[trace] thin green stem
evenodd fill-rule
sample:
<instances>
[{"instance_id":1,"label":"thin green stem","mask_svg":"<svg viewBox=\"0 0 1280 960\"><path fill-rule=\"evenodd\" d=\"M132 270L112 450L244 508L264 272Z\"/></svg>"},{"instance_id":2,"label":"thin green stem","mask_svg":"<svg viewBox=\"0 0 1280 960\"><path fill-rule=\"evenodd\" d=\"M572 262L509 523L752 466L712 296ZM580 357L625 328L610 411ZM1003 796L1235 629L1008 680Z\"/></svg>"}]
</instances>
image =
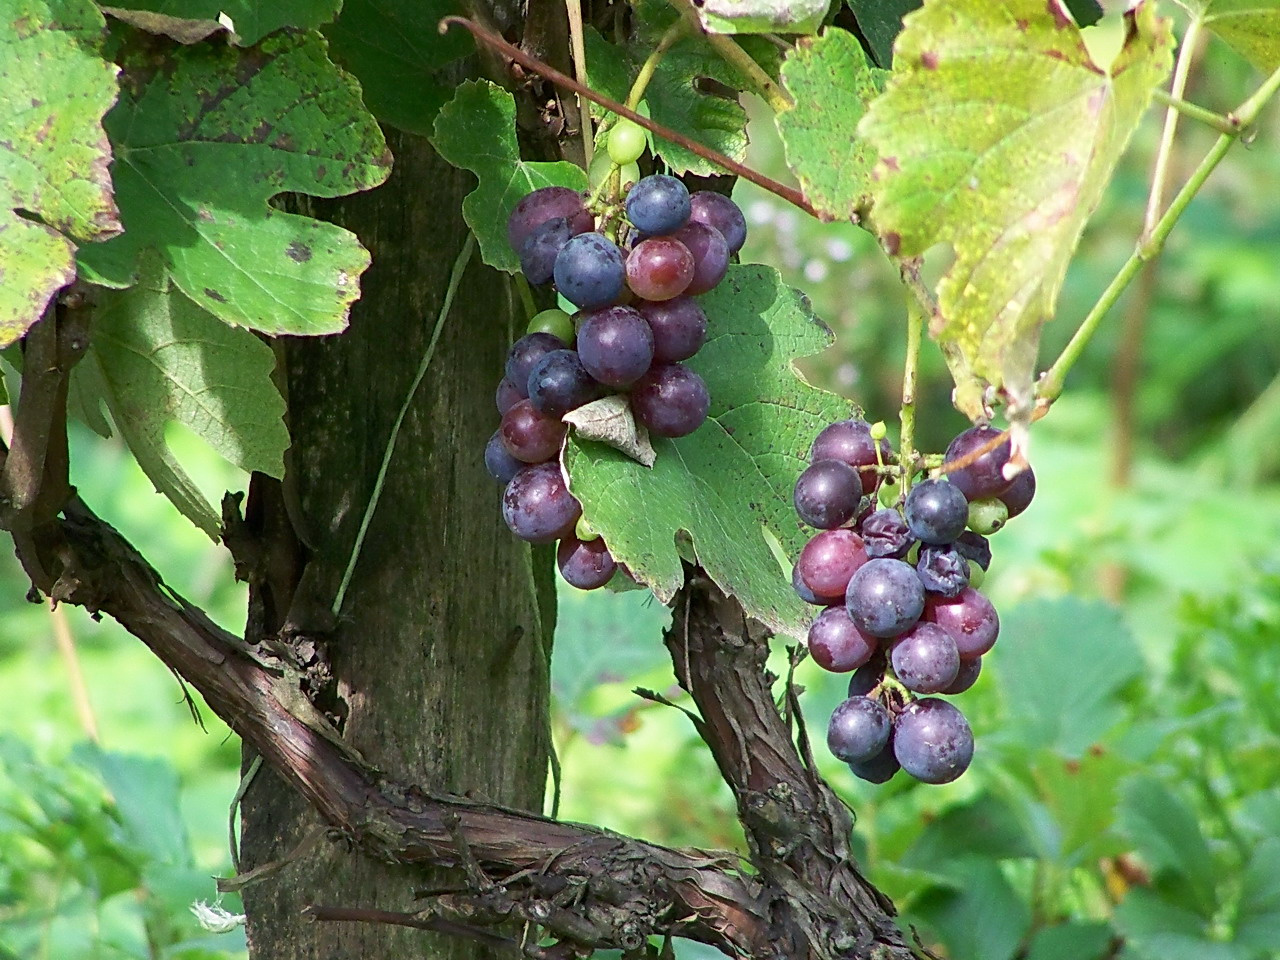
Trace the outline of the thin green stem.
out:
<instances>
[{"instance_id":1,"label":"thin green stem","mask_svg":"<svg viewBox=\"0 0 1280 960\"><path fill-rule=\"evenodd\" d=\"M1103 319L1145 263L1159 254L1172 229L1215 169L1238 138L1235 134L1223 134L1213 145L1156 224L1149 238L1139 244L1097 301L1052 366L1042 375L1037 390L1037 404L1043 406L1053 403L1062 392L1066 376L1079 358ZM1233 115L1243 128L1253 124L1261 111L1280 88L1280 69L1276 69L1262 85Z\"/></svg>"},{"instance_id":2,"label":"thin green stem","mask_svg":"<svg viewBox=\"0 0 1280 960\"><path fill-rule=\"evenodd\" d=\"M526 277L522 273L518 273L513 276L513 281L519 294L525 313L526 320L530 319L539 311L533 298L530 286Z\"/></svg>"},{"instance_id":3,"label":"thin green stem","mask_svg":"<svg viewBox=\"0 0 1280 960\"><path fill-rule=\"evenodd\" d=\"M687 33L689 28L687 20L681 19L673 23L665 32L644 62L628 93L625 106L633 110L637 109L652 78L666 53L674 43Z\"/></svg>"},{"instance_id":4,"label":"thin green stem","mask_svg":"<svg viewBox=\"0 0 1280 960\"><path fill-rule=\"evenodd\" d=\"M1169 92L1170 100L1152 174L1152 183L1145 215L1141 240L1145 243L1155 229L1164 201L1167 185L1169 166L1180 115L1179 108L1171 101L1180 101L1184 93L1200 36L1200 20L1193 20L1182 40Z\"/></svg>"},{"instance_id":5,"label":"thin green stem","mask_svg":"<svg viewBox=\"0 0 1280 960\"><path fill-rule=\"evenodd\" d=\"M1174 111L1191 119L1205 124L1221 133L1232 135L1238 135L1244 127L1233 115L1223 115L1182 99L1178 94L1172 91L1167 92L1157 88L1153 93L1153 99L1165 105ZM1193 29L1189 28L1187 36L1191 36Z\"/></svg>"},{"instance_id":6,"label":"thin green stem","mask_svg":"<svg viewBox=\"0 0 1280 960\"><path fill-rule=\"evenodd\" d=\"M900 416L900 439L899 460L902 469L901 486L901 495L905 496L910 490L917 456L914 446L914 436L918 363L924 323L922 310L914 299L907 299L907 332Z\"/></svg>"},{"instance_id":7,"label":"thin green stem","mask_svg":"<svg viewBox=\"0 0 1280 960\"><path fill-rule=\"evenodd\" d=\"M392 427L371 495L360 524L352 550L331 608L334 615L339 615L356 566L362 546L386 480L398 436L415 394L426 374L463 275L476 247L475 235L469 232L465 243L454 263L445 294L430 340Z\"/></svg>"}]
</instances>

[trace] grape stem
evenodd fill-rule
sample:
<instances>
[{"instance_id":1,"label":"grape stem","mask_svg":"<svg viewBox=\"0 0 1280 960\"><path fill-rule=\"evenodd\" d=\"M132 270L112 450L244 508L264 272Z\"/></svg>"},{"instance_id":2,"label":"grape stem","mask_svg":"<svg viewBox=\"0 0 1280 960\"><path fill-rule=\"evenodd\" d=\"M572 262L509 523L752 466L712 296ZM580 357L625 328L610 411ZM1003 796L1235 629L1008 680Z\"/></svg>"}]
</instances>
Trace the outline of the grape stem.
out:
<instances>
[{"instance_id":1,"label":"grape stem","mask_svg":"<svg viewBox=\"0 0 1280 960\"><path fill-rule=\"evenodd\" d=\"M1199 20L1193 20L1187 30L1180 46L1168 97L1168 107L1152 175L1152 181L1141 238L1144 242L1152 236L1165 201L1169 167L1177 128L1181 114L1179 105L1185 91L1192 63L1199 45L1201 24Z\"/></svg>"},{"instance_id":2,"label":"grape stem","mask_svg":"<svg viewBox=\"0 0 1280 960\"><path fill-rule=\"evenodd\" d=\"M1280 88L1280 68L1270 75L1253 95L1230 115L1239 123L1236 132L1221 135L1192 174L1156 224L1149 237L1142 238L1133 252L1083 321L1052 366L1041 376L1036 392L1036 408L1051 405L1061 394L1067 374L1079 358L1104 317L1143 266L1159 255L1168 236L1177 222L1231 147L1239 138L1239 131L1252 126L1263 108Z\"/></svg>"},{"instance_id":3,"label":"grape stem","mask_svg":"<svg viewBox=\"0 0 1280 960\"><path fill-rule=\"evenodd\" d=\"M761 96L776 113L781 113L794 107L794 101L732 37L705 30L701 25L696 8L691 0L669 0L670 4L677 9L691 26L703 35L708 43L718 55L733 67L756 87Z\"/></svg>"},{"instance_id":4,"label":"grape stem","mask_svg":"<svg viewBox=\"0 0 1280 960\"><path fill-rule=\"evenodd\" d=\"M688 30L688 21L681 19L675 22L668 28L642 65L639 72L628 93L626 106L633 110L637 110L649 83L666 53Z\"/></svg>"},{"instance_id":5,"label":"grape stem","mask_svg":"<svg viewBox=\"0 0 1280 960\"><path fill-rule=\"evenodd\" d=\"M1242 127L1237 117L1233 114L1223 115L1182 99L1176 92L1155 89L1153 98L1176 112L1207 125L1221 133L1234 136L1239 134ZM1200 25L1200 21L1194 21L1188 30L1183 44L1188 42Z\"/></svg>"},{"instance_id":6,"label":"grape stem","mask_svg":"<svg viewBox=\"0 0 1280 960\"><path fill-rule=\"evenodd\" d=\"M917 455L914 449L915 406L919 355L924 321L923 312L919 303L914 297L907 297L907 333L900 414L900 431L899 462L901 466L902 497L909 493ZM918 262L903 265L904 282L907 274L918 270Z\"/></svg>"},{"instance_id":7,"label":"grape stem","mask_svg":"<svg viewBox=\"0 0 1280 960\"><path fill-rule=\"evenodd\" d=\"M684 135L642 116L632 109L580 84L572 78L508 43L500 37L471 20L450 15L439 22L442 31L455 24L464 27L480 42L502 53L516 63L562 88L580 95L634 122L661 138L682 147L729 172L751 182L813 216L818 218L818 212L797 189L787 186Z\"/></svg>"}]
</instances>

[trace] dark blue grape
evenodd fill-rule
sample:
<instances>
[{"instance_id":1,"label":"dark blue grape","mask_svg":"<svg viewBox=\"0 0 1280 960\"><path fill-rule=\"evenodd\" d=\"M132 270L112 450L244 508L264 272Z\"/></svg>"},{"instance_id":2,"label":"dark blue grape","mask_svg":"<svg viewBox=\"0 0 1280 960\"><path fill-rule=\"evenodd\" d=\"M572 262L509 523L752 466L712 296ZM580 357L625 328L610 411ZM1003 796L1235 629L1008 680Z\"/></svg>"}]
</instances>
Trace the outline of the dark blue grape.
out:
<instances>
[{"instance_id":1,"label":"dark blue grape","mask_svg":"<svg viewBox=\"0 0 1280 960\"><path fill-rule=\"evenodd\" d=\"M731 254L739 251L745 242L747 229L744 216L739 208L729 197L710 191L699 191L691 194L691 206L690 219L707 225L717 230L724 238Z\"/></svg>"},{"instance_id":2,"label":"dark blue grape","mask_svg":"<svg viewBox=\"0 0 1280 960\"><path fill-rule=\"evenodd\" d=\"M558 461L551 461L523 468L508 484L503 496L503 517L509 528L520 538L535 543L547 543L573 534L582 507L569 491Z\"/></svg>"},{"instance_id":3,"label":"dark blue grape","mask_svg":"<svg viewBox=\"0 0 1280 960\"><path fill-rule=\"evenodd\" d=\"M955 540L953 546L961 555L967 559L975 562L985 570L989 569L992 557L989 541L986 537L971 531L966 530Z\"/></svg>"},{"instance_id":4,"label":"dark blue grape","mask_svg":"<svg viewBox=\"0 0 1280 960\"><path fill-rule=\"evenodd\" d=\"M1009 487L997 497L1008 507L1008 518L1012 518L1020 514L1028 507L1034 496L1036 489L1036 482L1034 472L1029 466L1014 478Z\"/></svg>"},{"instance_id":5,"label":"dark blue grape","mask_svg":"<svg viewBox=\"0 0 1280 960\"><path fill-rule=\"evenodd\" d=\"M597 233L584 233L573 237L564 245L556 259L554 267L554 280L559 293L572 303L585 309L602 307L615 302L622 293L625 279L625 267L622 253L612 241Z\"/></svg>"},{"instance_id":6,"label":"dark blue grape","mask_svg":"<svg viewBox=\"0 0 1280 960\"><path fill-rule=\"evenodd\" d=\"M579 325L577 343L580 360L590 375L599 382L614 388L628 388L650 368L654 350L652 333L642 315L635 309L625 306L613 306L586 314Z\"/></svg>"},{"instance_id":7,"label":"dark blue grape","mask_svg":"<svg viewBox=\"0 0 1280 960\"><path fill-rule=\"evenodd\" d=\"M793 495L794 506L802 521L814 527L825 530L841 527L857 515L863 491L858 472L848 464L838 460L822 460L811 465L802 472L796 482Z\"/></svg>"},{"instance_id":8,"label":"dark blue grape","mask_svg":"<svg viewBox=\"0 0 1280 960\"><path fill-rule=\"evenodd\" d=\"M869 760L881 751L889 739L892 725L888 711L877 701L862 697L853 697L841 702L833 712L828 725L827 742L831 753L839 759L848 763L859 763Z\"/></svg>"},{"instance_id":9,"label":"dark blue grape","mask_svg":"<svg viewBox=\"0 0 1280 960\"><path fill-rule=\"evenodd\" d=\"M534 230L550 219L561 217L570 219L574 234L593 229L593 217L585 208L583 194L566 187L552 186L538 189L527 195L518 202L509 217L507 223L508 240L512 250L519 254L525 241Z\"/></svg>"},{"instance_id":10,"label":"dark blue grape","mask_svg":"<svg viewBox=\"0 0 1280 960\"><path fill-rule=\"evenodd\" d=\"M894 753L903 770L924 783L939 784L953 781L967 769L972 759L974 744L971 728L961 712L950 703L936 698L926 698L910 704L896 719L892 740Z\"/></svg>"},{"instance_id":11,"label":"dark blue grape","mask_svg":"<svg viewBox=\"0 0 1280 960\"><path fill-rule=\"evenodd\" d=\"M540 360L548 353L566 348L566 344L554 335L543 332L524 335L510 348L505 367L505 377L519 393L521 400L528 397L527 387L530 373Z\"/></svg>"},{"instance_id":12,"label":"dark blue grape","mask_svg":"<svg viewBox=\"0 0 1280 960\"><path fill-rule=\"evenodd\" d=\"M843 605L829 606L818 616L810 627L807 637L808 650L816 663L825 670L840 673L851 671L865 664L879 647L877 639L866 635L856 628Z\"/></svg>"},{"instance_id":13,"label":"dark blue grape","mask_svg":"<svg viewBox=\"0 0 1280 960\"><path fill-rule=\"evenodd\" d=\"M959 669L955 680L946 688L938 692L947 695L956 695L964 692L971 688L979 677L981 670L981 657L975 657L971 659L961 659Z\"/></svg>"},{"instance_id":14,"label":"dark blue grape","mask_svg":"<svg viewBox=\"0 0 1280 960\"><path fill-rule=\"evenodd\" d=\"M567 433L567 425L555 418L539 412L527 398L512 406L503 417L499 430L504 445L511 455L526 463L540 463L556 456Z\"/></svg>"},{"instance_id":15,"label":"dark blue grape","mask_svg":"<svg viewBox=\"0 0 1280 960\"><path fill-rule=\"evenodd\" d=\"M511 455L502 442L501 430L494 433L486 444L484 455L485 464L488 471L494 478L504 484L508 483L527 464Z\"/></svg>"},{"instance_id":16,"label":"dark blue grape","mask_svg":"<svg viewBox=\"0 0 1280 960\"><path fill-rule=\"evenodd\" d=\"M966 558L952 545L923 545L916 566L917 573L926 591L951 598L958 595L969 584L969 572Z\"/></svg>"},{"instance_id":17,"label":"dark blue grape","mask_svg":"<svg viewBox=\"0 0 1280 960\"><path fill-rule=\"evenodd\" d=\"M571 585L583 590L597 589L610 581L617 569L617 565L601 537L587 542L572 536L562 539L557 549L557 564L563 578Z\"/></svg>"},{"instance_id":18,"label":"dark blue grape","mask_svg":"<svg viewBox=\"0 0 1280 960\"><path fill-rule=\"evenodd\" d=\"M906 630L918 620L924 608L925 591L914 569L902 561L889 558L878 558L867 561L851 578L846 595L846 604L854 623L864 632L876 637L885 638L896 636Z\"/></svg>"},{"instance_id":19,"label":"dark blue grape","mask_svg":"<svg viewBox=\"0 0 1280 960\"><path fill-rule=\"evenodd\" d=\"M882 648L876 650L865 664L855 670L850 679L848 689L848 697L868 696L883 680L887 665L887 655Z\"/></svg>"},{"instance_id":20,"label":"dark blue grape","mask_svg":"<svg viewBox=\"0 0 1280 960\"><path fill-rule=\"evenodd\" d=\"M1005 478L1002 471L1010 456L1011 450L1010 442L1007 437L1003 442L980 456L973 463L958 469L949 471L946 476L969 500L997 497L1009 487L1010 481ZM945 454L945 460L949 462L957 460L998 437L1001 431L989 426L974 426L956 436L949 445Z\"/></svg>"},{"instance_id":21,"label":"dark blue grape","mask_svg":"<svg viewBox=\"0 0 1280 960\"><path fill-rule=\"evenodd\" d=\"M700 349L706 338L707 318L701 307L689 296L679 296L669 300L656 302L641 300L634 305L650 326L654 345L653 361L665 363L689 359Z\"/></svg>"},{"instance_id":22,"label":"dark blue grape","mask_svg":"<svg viewBox=\"0 0 1280 960\"><path fill-rule=\"evenodd\" d=\"M680 363L656 364L633 385L630 396L630 405L636 420L657 436L671 438L683 437L693 432L705 421L709 410L710 398L704 382L700 376Z\"/></svg>"},{"instance_id":23,"label":"dark blue grape","mask_svg":"<svg viewBox=\"0 0 1280 960\"><path fill-rule=\"evenodd\" d=\"M693 276L685 291L689 295L697 295L707 292L716 287L726 274L729 262L730 252L723 236L714 228L702 223L691 221L672 235L689 250L694 262Z\"/></svg>"},{"instance_id":24,"label":"dark blue grape","mask_svg":"<svg viewBox=\"0 0 1280 960\"><path fill-rule=\"evenodd\" d=\"M863 520L859 528L869 557L887 557L899 559L904 557L916 541L911 535L905 521L897 510L890 508L883 508L875 511Z\"/></svg>"},{"instance_id":25,"label":"dark blue grape","mask_svg":"<svg viewBox=\"0 0 1280 960\"><path fill-rule=\"evenodd\" d=\"M531 371L528 382L528 397L534 408L545 415L558 418L570 411L599 398L601 391L600 385L591 377L581 362L578 353L572 350L562 349L545 354Z\"/></svg>"},{"instance_id":26,"label":"dark blue grape","mask_svg":"<svg viewBox=\"0 0 1280 960\"><path fill-rule=\"evenodd\" d=\"M893 750L893 738L892 733L889 740L878 754L870 759L860 763L849 763L850 771L858 778L870 783L881 784L891 779L901 768Z\"/></svg>"},{"instance_id":27,"label":"dark blue grape","mask_svg":"<svg viewBox=\"0 0 1280 960\"><path fill-rule=\"evenodd\" d=\"M625 205L627 219L641 232L650 235L669 234L679 229L688 221L691 210L690 195L683 183L673 177L656 174L641 179L629 191Z\"/></svg>"},{"instance_id":28,"label":"dark blue grape","mask_svg":"<svg viewBox=\"0 0 1280 960\"><path fill-rule=\"evenodd\" d=\"M810 452L810 462L828 459L840 460L858 469L864 493L870 494L876 491L880 483L880 476L876 469L878 462L889 463L893 452L883 437L878 444L880 455L877 461L877 442L872 439L869 425L863 420L855 418L830 424L816 436Z\"/></svg>"},{"instance_id":29,"label":"dark blue grape","mask_svg":"<svg viewBox=\"0 0 1280 960\"><path fill-rule=\"evenodd\" d=\"M495 403L500 415L504 415L514 404L527 397L524 385L519 386L504 376L497 387L495 394Z\"/></svg>"},{"instance_id":30,"label":"dark blue grape","mask_svg":"<svg viewBox=\"0 0 1280 960\"><path fill-rule=\"evenodd\" d=\"M927 479L913 486L906 498L904 505L904 516L912 535L924 543L941 544L955 541L965 529L968 517L968 502L959 488L945 480Z\"/></svg>"},{"instance_id":31,"label":"dark blue grape","mask_svg":"<svg viewBox=\"0 0 1280 960\"><path fill-rule=\"evenodd\" d=\"M907 689L917 693L934 693L942 691L954 682L959 670L960 660L954 640L945 630L933 623L918 622L907 631L895 639L890 652L890 662L898 679Z\"/></svg>"},{"instance_id":32,"label":"dark blue grape","mask_svg":"<svg viewBox=\"0 0 1280 960\"><path fill-rule=\"evenodd\" d=\"M555 264L560 252L574 234L569 219L558 217L549 220L535 228L525 240L519 252L522 271L531 284L540 285L548 282L553 278Z\"/></svg>"}]
</instances>

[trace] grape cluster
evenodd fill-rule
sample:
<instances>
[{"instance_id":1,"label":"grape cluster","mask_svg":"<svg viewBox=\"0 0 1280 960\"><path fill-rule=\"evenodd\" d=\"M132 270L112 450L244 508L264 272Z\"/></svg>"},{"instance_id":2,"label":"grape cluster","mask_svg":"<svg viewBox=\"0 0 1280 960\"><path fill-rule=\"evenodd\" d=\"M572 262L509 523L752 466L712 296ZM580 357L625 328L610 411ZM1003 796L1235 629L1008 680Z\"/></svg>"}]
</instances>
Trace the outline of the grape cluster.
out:
<instances>
[{"instance_id":1,"label":"grape cluster","mask_svg":"<svg viewBox=\"0 0 1280 960\"><path fill-rule=\"evenodd\" d=\"M636 421L658 436L677 438L694 432L707 417L710 399L703 379L681 362L695 355L706 339L707 317L694 297L715 287L726 274L730 258L743 244L747 231L742 213L729 198L710 192L693 193L674 177L655 175L636 180L625 193L625 206L599 204L599 222L583 194L560 186L535 190L517 203L506 224L510 246L519 254L523 274L534 285L552 282L561 296L580 309L572 316L556 308L535 315L526 334L511 347L495 400L503 421L486 446L485 461L490 474L507 485L503 500L504 519L516 535L532 542L560 541L558 561L562 577L582 590L604 586L619 568L602 540L581 522L581 506L568 490L557 459L568 429L562 416L610 393L625 393ZM609 142L615 164L632 164L644 147L643 131L636 145L630 128L618 127Z\"/></svg>"},{"instance_id":2,"label":"grape cluster","mask_svg":"<svg viewBox=\"0 0 1280 960\"><path fill-rule=\"evenodd\" d=\"M978 590L992 557L987 537L1028 507L1035 490L1034 473L1028 468L1010 482L1002 473L1011 453L1007 439L969 464L934 479L921 479L900 499L898 484L885 482L893 454L879 426L855 418L826 426L813 441L809 466L798 476L793 499L800 520L820 531L802 549L793 570L793 585L804 601L826 607L811 624L807 649L820 666L835 673L853 671L847 699L835 709L828 727L828 747L862 779L881 784L901 770L926 783L947 783L963 774L971 759L975 741L961 711L933 694L954 695L971 688L981 672L981 658L996 642L1000 622L992 603ZM958 435L946 450L945 462L959 461L1000 435L994 428L978 425Z\"/></svg>"}]
</instances>

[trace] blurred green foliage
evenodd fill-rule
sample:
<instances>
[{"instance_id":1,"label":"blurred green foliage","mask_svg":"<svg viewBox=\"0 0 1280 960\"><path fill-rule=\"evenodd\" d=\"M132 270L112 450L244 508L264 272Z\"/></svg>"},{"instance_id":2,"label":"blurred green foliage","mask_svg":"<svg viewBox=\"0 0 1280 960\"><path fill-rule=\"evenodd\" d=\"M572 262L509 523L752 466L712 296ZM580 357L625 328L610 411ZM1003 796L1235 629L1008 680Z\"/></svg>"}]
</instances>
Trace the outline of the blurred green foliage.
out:
<instances>
[{"instance_id":1,"label":"blurred green foliage","mask_svg":"<svg viewBox=\"0 0 1280 960\"><path fill-rule=\"evenodd\" d=\"M977 686L958 701L974 725L979 748L970 772L951 786L925 787L900 778L881 788L862 783L818 747L823 772L857 812L856 845L870 873L932 946L954 960L1258 960L1280 956L1280 450L1280 111L1272 110L1251 148L1231 154L1175 232L1153 283L1134 286L1075 369L1065 397L1032 432L1039 491L1031 510L998 535L988 585L1005 625ZM24 602L27 584L13 558L0 560L0 698L10 706L0 724L0 958L243 958L243 933L206 933L188 907L217 898L211 876L230 873L226 810L239 778L239 744L206 708L195 724L179 684L137 641L75 609L64 612L102 746L88 744L68 659L59 650L49 609ZM681 699L659 637L668 612L645 593L585 594L564 587L553 664L556 740L562 767L560 814L668 843L745 849L730 795L683 714L634 697L638 685ZM903 303L895 279L868 236L851 225L813 223L745 184L737 191L752 228L744 258L779 266L839 334L837 347L804 365L811 380L852 397L894 429L901 375ZM87 501L132 539L173 585L232 631L242 628L246 599L226 557L157 496L121 447L77 430L73 438L74 481ZM1050 360L1130 250L1140 228L1160 117L1153 110L1085 238L1043 348ZM938 451L965 424L952 408L942 359L928 346L921 367L921 444ZM1255 78L1216 41L1207 50L1187 97L1217 110L1234 106ZM212 499L245 483L190 435L172 430L175 453ZM1143 328L1131 433L1119 433L1114 373L1126 323ZM811 731L821 731L846 682L804 663L798 672ZM1212 136L1186 122L1174 167L1185 172ZM777 142L756 122L754 163L780 171ZM1117 484L1117 458L1132 451L1132 473Z\"/></svg>"}]
</instances>

